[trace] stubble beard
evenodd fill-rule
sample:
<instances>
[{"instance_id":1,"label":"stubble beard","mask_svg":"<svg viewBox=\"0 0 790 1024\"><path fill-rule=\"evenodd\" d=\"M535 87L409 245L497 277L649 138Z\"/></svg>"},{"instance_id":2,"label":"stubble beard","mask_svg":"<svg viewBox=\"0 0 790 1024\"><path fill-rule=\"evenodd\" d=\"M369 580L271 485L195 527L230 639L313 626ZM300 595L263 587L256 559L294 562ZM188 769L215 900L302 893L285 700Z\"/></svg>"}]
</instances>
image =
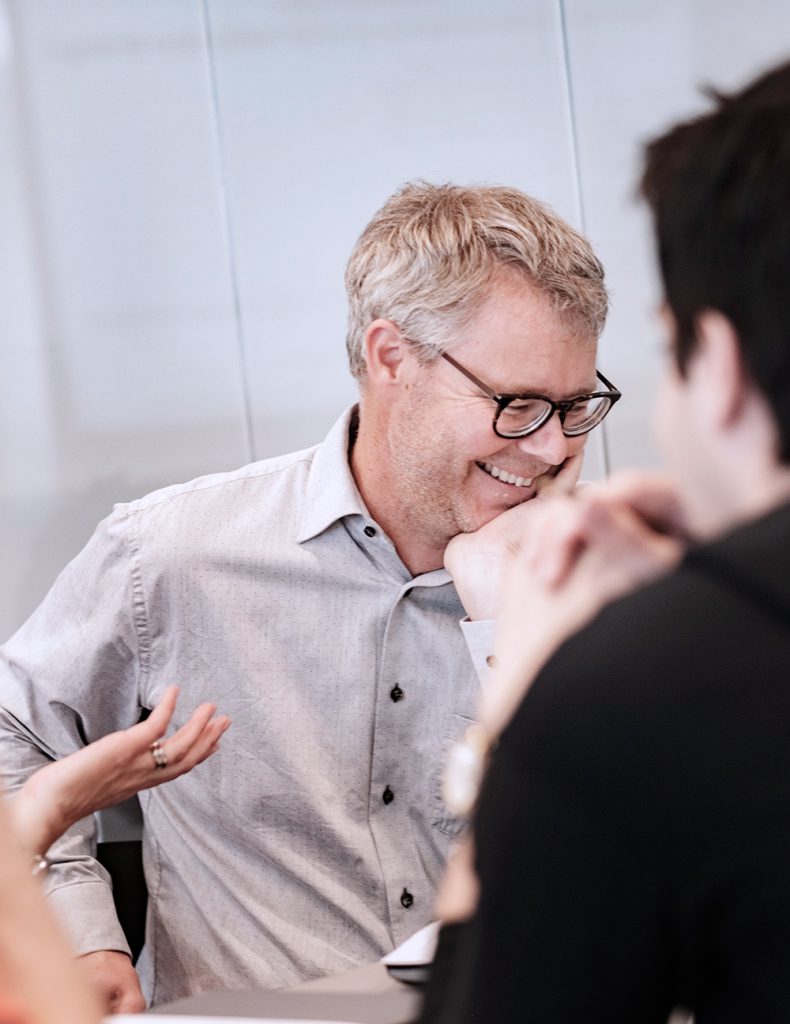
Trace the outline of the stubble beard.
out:
<instances>
[{"instance_id":1,"label":"stubble beard","mask_svg":"<svg viewBox=\"0 0 790 1024\"><path fill-rule=\"evenodd\" d=\"M397 453L392 453L394 476L399 481L400 493L406 497L401 501L403 521L411 531L419 533L424 539L442 550L453 537L461 533L474 533L506 509L475 510L464 500L470 474L481 472L475 465L468 465L466 474L462 477L458 473L437 471L433 465L426 464L422 451L412 449L407 451L401 446Z\"/></svg>"}]
</instances>

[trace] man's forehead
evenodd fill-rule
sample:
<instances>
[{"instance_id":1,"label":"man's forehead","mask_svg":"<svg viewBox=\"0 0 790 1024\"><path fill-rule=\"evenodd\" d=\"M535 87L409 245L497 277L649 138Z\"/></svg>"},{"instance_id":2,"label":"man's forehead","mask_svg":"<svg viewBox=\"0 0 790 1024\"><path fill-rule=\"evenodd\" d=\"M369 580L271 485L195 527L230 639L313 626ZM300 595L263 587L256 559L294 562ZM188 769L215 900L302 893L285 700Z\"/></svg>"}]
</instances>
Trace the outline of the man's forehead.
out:
<instances>
[{"instance_id":1,"label":"man's forehead","mask_svg":"<svg viewBox=\"0 0 790 1024\"><path fill-rule=\"evenodd\" d=\"M558 400L570 398L593 392L598 389L598 379L594 366L588 371L570 375L562 375L555 373L530 375L524 371L519 378L496 389L503 394L539 394Z\"/></svg>"},{"instance_id":2,"label":"man's forehead","mask_svg":"<svg viewBox=\"0 0 790 1024\"><path fill-rule=\"evenodd\" d=\"M557 339L556 343L545 345L531 351L529 346L519 346L518 350L511 353L503 353L501 358L496 358L492 352L488 360L482 351L476 354L475 364L483 375L488 374L487 383L501 394L538 393L557 399L571 397L595 390L597 385L596 363L597 347L595 340L564 337Z\"/></svg>"},{"instance_id":3,"label":"man's forehead","mask_svg":"<svg viewBox=\"0 0 790 1024\"><path fill-rule=\"evenodd\" d=\"M567 296L562 296L540 285L516 269L502 268L493 275L484 291L480 293L472 318L524 318L528 322L536 319L550 321L558 326L562 325L576 335L589 335L594 332L584 310L575 306Z\"/></svg>"}]
</instances>

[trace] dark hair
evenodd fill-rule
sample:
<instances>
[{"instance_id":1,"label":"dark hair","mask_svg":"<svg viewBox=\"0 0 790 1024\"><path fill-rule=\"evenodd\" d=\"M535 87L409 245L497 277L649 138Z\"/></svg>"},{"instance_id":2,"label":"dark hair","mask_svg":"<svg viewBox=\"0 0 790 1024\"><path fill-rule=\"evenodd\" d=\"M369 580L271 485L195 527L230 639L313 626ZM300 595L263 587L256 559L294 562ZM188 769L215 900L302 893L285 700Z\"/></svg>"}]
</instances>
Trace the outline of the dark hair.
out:
<instances>
[{"instance_id":1,"label":"dark hair","mask_svg":"<svg viewBox=\"0 0 790 1024\"><path fill-rule=\"evenodd\" d=\"M677 323L676 359L679 370L684 375L696 344L696 319L709 308L723 313L736 328L746 371L767 400L776 419L780 438L779 460L790 463L790 66L789 62L765 74L737 94L709 93L716 102L715 111L678 125L647 145L641 189L652 210L665 297Z\"/></svg>"}]
</instances>

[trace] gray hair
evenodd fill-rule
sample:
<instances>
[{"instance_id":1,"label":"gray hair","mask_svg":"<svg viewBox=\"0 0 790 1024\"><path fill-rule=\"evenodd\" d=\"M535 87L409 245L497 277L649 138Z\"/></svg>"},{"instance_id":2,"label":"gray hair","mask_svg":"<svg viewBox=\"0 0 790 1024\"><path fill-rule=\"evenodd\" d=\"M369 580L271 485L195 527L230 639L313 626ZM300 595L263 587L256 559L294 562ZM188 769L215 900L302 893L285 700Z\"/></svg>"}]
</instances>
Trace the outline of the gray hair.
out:
<instances>
[{"instance_id":1,"label":"gray hair","mask_svg":"<svg viewBox=\"0 0 790 1024\"><path fill-rule=\"evenodd\" d=\"M499 186L455 186L416 181L403 185L374 216L361 235L348 262L345 278L349 306L347 344L351 372L359 381L365 378L364 334L369 324L379 317L393 321L413 345L413 352L424 362L435 358L446 348L453 333L469 321L484 298L494 275L504 267L520 271L550 300L555 309L598 338L604 326L608 308L603 268L587 240L546 206L514 188Z\"/></svg>"}]
</instances>

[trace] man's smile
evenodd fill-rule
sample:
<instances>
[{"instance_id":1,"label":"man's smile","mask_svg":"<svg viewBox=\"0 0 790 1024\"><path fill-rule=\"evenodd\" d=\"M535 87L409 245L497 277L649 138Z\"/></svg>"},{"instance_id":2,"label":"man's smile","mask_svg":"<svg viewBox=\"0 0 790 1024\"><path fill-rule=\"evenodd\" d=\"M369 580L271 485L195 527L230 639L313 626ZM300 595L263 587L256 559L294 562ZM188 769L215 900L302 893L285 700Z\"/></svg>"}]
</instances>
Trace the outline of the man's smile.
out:
<instances>
[{"instance_id":1,"label":"man's smile","mask_svg":"<svg viewBox=\"0 0 790 1024\"><path fill-rule=\"evenodd\" d=\"M525 477L511 473L498 467L494 464L477 462L476 465L490 476L504 483L519 487L527 488L531 486L533 481L533 477Z\"/></svg>"}]
</instances>

